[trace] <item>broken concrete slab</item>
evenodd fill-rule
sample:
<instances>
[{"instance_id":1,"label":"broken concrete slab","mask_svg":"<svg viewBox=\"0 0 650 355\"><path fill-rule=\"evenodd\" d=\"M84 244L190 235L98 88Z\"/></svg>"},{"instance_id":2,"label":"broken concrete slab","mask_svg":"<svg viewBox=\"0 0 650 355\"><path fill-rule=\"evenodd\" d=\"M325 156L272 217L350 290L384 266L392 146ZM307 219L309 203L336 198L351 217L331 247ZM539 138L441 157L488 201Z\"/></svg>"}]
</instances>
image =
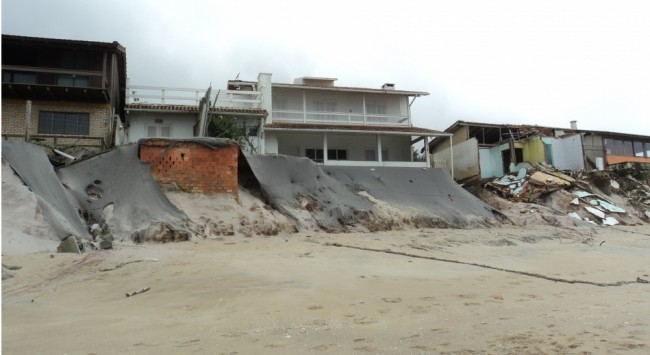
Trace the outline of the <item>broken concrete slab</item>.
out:
<instances>
[{"instance_id":1,"label":"broken concrete slab","mask_svg":"<svg viewBox=\"0 0 650 355\"><path fill-rule=\"evenodd\" d=\"M627 212L623 209L605 201L601 200L597 200L599 206L610 212L619 213L625 213Z\"/></svg>"},{"instance_id":2,"label":"broken concrete slab","mask_svg":"<svg viewBox=\"0 0 650 355\"><path fill-rule=\"evenodd\" d=\"M585 209L592 214L600 218L600 219L604 219L605 217L605 213L597 209L592 207L586 206Z\"/></svg>"},{"instance_id":3,"label":"broken concrete slab","mask_svg":"<svg viewBox=\"0 0 650 355\"><path fill-rule=\"evenodd\" d=\"M611 226L619 224L619 222L616 218L612 217L607 217L602 220L603 225Z\"/></svg>"},{"instance_id":4,"label":"broken concrete slab","mask_svg":"<svg viewBox=\"0 0 650 355\"><path fill-rule=\"evenodd\" d=\"M531 175L529 181L537 185L544 186L554 186L560 188L571 186L571 182L543 172L537 171Z\"/></svg>"}]
</instances>

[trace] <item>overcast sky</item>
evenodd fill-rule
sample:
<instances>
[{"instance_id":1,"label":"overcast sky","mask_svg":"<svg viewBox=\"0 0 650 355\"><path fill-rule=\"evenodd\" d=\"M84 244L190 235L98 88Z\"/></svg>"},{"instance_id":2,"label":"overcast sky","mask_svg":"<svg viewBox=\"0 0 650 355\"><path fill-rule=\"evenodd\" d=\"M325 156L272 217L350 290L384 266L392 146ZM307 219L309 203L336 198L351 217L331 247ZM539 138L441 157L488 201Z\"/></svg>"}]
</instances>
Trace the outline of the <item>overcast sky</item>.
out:
<instances>
[{"instance_id":1,"label":"overcast sky","mask_svg":"<svg viewBox=\"0 0 650 355\"><path fill-rule=\"evenodd\" d=\"M84 0L2 0L2 34L112 42L117 41L127 48L128 75L132 84L201 88L224 88L228 79L256 80L258 72L273 73L273 82L291 82L299 76L321 76L338 78L337 85L378 88L385 82L396 83L396 89L426 91L431 95L416 100L412 108L414 126L443 130L457 120L497 123L530 124L568 127L571 120L577 120L579 128L650 135L650 1L571 1L500 1L382 1L305 1L244 0L240 1Z\"/></svg>"}]
</instances>

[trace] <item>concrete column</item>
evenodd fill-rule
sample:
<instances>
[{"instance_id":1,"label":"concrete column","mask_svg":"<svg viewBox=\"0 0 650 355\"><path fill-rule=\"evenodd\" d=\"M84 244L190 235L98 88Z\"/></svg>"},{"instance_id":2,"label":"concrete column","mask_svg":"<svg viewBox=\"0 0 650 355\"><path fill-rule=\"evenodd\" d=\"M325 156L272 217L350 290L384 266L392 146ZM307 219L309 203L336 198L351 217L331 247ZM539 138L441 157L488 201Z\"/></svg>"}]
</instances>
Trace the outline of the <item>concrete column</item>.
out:
<instances>
[{"instance_id":1,"label":"concrete column","mask_svg":"<svg viewBox=\"0 0 650 355\"><path fill-rule=\"evenodd\" d=\"M266 123L269 124L273 122L272 103L272 89L271 78L272 74L268 73L259 73L258 78L258 90L260 93L260 101L261 99L260 108L268 111L268 115L266 119Z\"/></svg>"},{"instance_id":2,"label":"concrete column","mask_svg":"<svg viewBox=\"0 0 650 355\"><path fill-rule=\"evenodd\" d=\"M377 134L377 155L379 164L381 167L383 161L382 152L381 135L379 134Z\"/></svg>"},{"instance_id":3,"label":"concrete column","mask_svg":"<svg viewBox=\"0 0 650 355\"><path fill-rule=\"evenodd\" d=\"M323 132L323 165L327 165L327 156L328 146L327 133L325 132Z\"/></svg>"},{"instance_id":4,"label":"concrete column","mask_svg":"<svg viewBox=\"0 0 650 355\"><path fill-rule=\"evenodd\" d=\"M303 123L306 123L307 119L306 114L307 113L306 106L306 92L303 88L302 92L303 110Z\"/></svg>"},{"instance_id":5,"label":"concrete column","mask_svg":"<svg viewBox=\"0 0 650 355\"><path fill-rule=\"evenodd\" d=\"M431 167L429 147L428 142L429 144L429 137L425 135L424 140L425 155L426 163L427 167Z\"/></svg>"}]
</instances>

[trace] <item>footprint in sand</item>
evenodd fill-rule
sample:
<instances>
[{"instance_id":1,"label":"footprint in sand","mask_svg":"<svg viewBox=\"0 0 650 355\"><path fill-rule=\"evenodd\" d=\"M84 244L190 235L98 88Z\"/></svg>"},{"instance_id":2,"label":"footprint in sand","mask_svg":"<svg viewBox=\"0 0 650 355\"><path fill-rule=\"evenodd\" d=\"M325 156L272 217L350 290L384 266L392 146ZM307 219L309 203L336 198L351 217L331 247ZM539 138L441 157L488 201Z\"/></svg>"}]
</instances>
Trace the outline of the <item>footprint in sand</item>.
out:
<instances>
[{"instance_id":1,"label":"footprint in sand","mask_svg":"<svg viewBox=\"0 0 650 355\"><path fill-rule=\"evenodd\" d=\"M355 350L365 352L376 352L377 350L376 348L369 346L365 346L361 347L356 347L352 349Z\"/></svg>"},{"instance_id":2,"label":"footprint in sand","mask_svg":"<svg viewBox=\"0 0 650 355\"><path fill-rule=\"evenodd\" d=\"M329 348L337 347L337 344L323 344L318 346L310 348L309 350L325 351L331 349Z\"/></svg>"},{"instance_id":3,"label":"footprint in sand","mask_svg":"<svg viewBox=\"0 0 650 355\"><path fill-rule=\"evenodd\" d=\"M365 317L362 317L353 319L354 324L364 324L364 325L377 323L377 320L370 318Z\"/></svg>"},{"instance_id":4,"label":"footprint in sand","mask_svg":"<svg viewBox=\"0 0 650 355\"><path fill-rule=\"evenodd\" d=\"M313 305L308 307L309 310L316 310L323 309L323 306L319 305Z\"/></svg>"},{"instance_id":5,"label":"footprint in sand","mask_svg":"<svg viewBox=\"0 0 650 355\"><path fill-rule=\"evenodd\" d=\"M384 297L386 298L382 298L383 301L389 303L399 303L403 300L399 297L393 298L388 298Z\"/></svg>"}]
</instances>

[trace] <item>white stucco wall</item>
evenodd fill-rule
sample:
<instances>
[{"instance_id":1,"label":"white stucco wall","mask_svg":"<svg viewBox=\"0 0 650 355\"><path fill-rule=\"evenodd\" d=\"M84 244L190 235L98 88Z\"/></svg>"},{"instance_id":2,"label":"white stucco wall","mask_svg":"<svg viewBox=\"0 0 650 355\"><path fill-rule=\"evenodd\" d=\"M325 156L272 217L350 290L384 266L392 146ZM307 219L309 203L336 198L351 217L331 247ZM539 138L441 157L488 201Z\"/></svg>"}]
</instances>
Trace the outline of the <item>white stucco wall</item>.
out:
<instances>
[{"instance_id":1,"label":"white stucco wall","mask_svg":"<svg viewBox=\"0 0 650 355\"><path fill-rule=\"evenodd\" d=\"M479 175L479 157L478 144L477 139L473 138L466 141L453 145L453 169L454 173L453 175L456 180L460 180ZM451 150L447 144L447 148L433 154L433 166L446 169L446 170L450 171L451 165Z\"/></svg>"},{"instance_id":2,"label":"white stucco wall","mask_svg":"<svg viewBox=\"0 0 650 355\"><path fill-rule=\"evenodd\" d=\"M197 113L171 113L149 112L138 112L131 111L129 114L130 127L128 129L128 137L130 143L135 142L142 138L147 138L147 126L158 126L158 133L161 126L171 127L171 138L190 138L194 136L194 128L198 115ZM157 123L155 120L160 120L163 122Z\"/></svg>"},{"instance_id":3,"label":"white stucco wall","mask_svg":"<svg viewBox=\"0 0 650 355\"><path fill-rule=\"evenodd\" d=\"M575 135L562 138L542 138L543 142L552 144L552 163L555 168L562 170L583 170L584 166L583 149L582 140L580 135Z\"/></svg>"}]
</instances>

